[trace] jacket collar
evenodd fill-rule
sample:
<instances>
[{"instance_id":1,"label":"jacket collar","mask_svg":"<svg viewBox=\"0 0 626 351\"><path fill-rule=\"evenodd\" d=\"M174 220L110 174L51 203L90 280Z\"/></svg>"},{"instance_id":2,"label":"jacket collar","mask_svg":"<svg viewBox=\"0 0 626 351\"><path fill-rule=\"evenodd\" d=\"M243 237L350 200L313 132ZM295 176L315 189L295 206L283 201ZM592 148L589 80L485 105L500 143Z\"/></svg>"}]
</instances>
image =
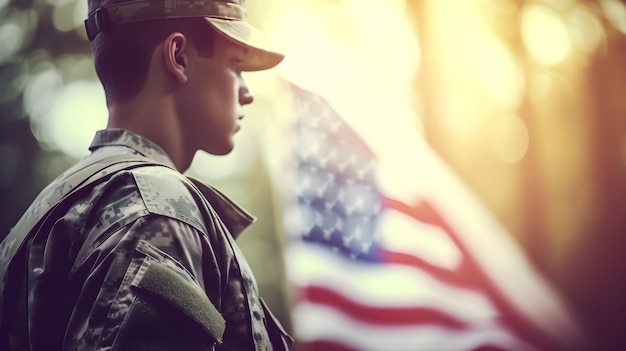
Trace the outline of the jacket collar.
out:
<instances>
[{"instance_id":1,"label":"jacket collar","mask_svg":"<svg viewBox=\"0 0 626 351\"><path fill-rule=\"evenodd\" d=\"M174 163L161 147L146 138L128 130L120 129L105 129L97 132L89 148L89 150L93 152L104 153L104 150L98 150L107 147L115 146L128 148L141 155L158 162L163 163L175 169L176 169Z\"/></svg>"},{"instance_id":2,"label":"jacket collar","mask_svg":"<svg viewBox=\"0 0 626 351\"><path fill-rule=\"evenodd\" d=\"M94 153L119 153L119 149L111 147L122 147L158 162L163 163L169 166L173 169L176 169L173 162L161 147L146 138L128 130L120 129L105 129L97 132L89 148ZM246 228L257 219L228 197L206 182L197 178L186 177L191 180L215 209L235 240L241 233Z\"/></svg>"}]
</instances>

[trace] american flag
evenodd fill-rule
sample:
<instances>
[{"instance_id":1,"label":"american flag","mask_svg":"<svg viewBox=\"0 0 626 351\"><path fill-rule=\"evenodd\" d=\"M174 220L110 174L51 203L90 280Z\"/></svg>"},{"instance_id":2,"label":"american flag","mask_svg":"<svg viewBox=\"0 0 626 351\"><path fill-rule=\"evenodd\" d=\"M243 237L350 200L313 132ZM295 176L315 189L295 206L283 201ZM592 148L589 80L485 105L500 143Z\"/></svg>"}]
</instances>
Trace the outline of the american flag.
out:
<instances>
[{"instance_id":1,"label":"american flag","mask_svg":"<svg viewBox=\"0 0 626 351\"><path fill-rule=\"evenodd\" d=\"M458 230L446 216L455 211L468 211L462 207L443 212L426 197L409 203L384 195L378 176L379 165L375 154L355 131L341 118L324 98L289 83L293 98L292 149L289 164L292 182L282 184L284 193L291 196L285 206L285 226L290 239L285 250L288 278L294 292L292 315L298 351L371 351L552 350L570 348L557 339L574 330L570 326L550 325L568 323L569 316L558 302L548 301L544 326L535 324L541 317L543 302L531 303L530 312L511 299L501 284L494 282L468 248ZM511 271L510 280L525 279L533 274ZM539 283L551 298L551 291ZM537 294L529 293L527 298L532 300Z\"/></svg>"}]
</instances>

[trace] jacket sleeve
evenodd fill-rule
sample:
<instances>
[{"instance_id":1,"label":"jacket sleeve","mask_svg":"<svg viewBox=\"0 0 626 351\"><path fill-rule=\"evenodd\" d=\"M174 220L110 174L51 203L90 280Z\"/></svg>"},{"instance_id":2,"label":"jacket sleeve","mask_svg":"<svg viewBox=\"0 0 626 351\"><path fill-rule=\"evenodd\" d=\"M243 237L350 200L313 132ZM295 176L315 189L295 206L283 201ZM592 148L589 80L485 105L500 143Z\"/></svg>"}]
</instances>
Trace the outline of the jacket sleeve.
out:
<instances>
[{"instance_id":1,"label":"jacket sleeve","mask_svg":"<svg viewBox=\"0 0 626 351\"><path fill-rule=\"evenodd\" d=\"M221 342L224 329L224 320L219 311L223 282L221 264L206 236L195 228L182 221L164 216L150 214L141 217L110 234L74 269L76 273L71 279L83 285L69 323L66 335L66 348L129 350L134 349L157 350L177 349L192 350L211 350L215 344Z\"/></svg>"}]
</instances>

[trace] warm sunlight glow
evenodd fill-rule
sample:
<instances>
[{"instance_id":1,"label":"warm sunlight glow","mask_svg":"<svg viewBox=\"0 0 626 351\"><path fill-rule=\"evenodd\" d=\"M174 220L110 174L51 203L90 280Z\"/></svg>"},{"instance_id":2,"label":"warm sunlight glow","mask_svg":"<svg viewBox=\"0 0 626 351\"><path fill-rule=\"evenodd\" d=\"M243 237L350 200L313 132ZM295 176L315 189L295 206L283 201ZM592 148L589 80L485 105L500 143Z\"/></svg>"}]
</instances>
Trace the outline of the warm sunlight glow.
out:
<instances>
[{"instance_id":1,"label":"warm sunlight glow","mask_svg":"<svg viewBox=\"0 0 626 351\"><path fill-rule=\"evenodd\" d=\"M524 122L518 117L514 115L501 116L494 121L492 128L492 143L493 151L497 158L503 162L511 164L517 162L523 158L527 151L529 143L528 131Z\"/></svg>"},{"instance_id":2,"label":"warm sunlight glow","mask_svg":"<svg viewBox=\"0 0 626 351\"><path fill-rule=\"evenodd\" d=\"M624 3L617 0L601 0L600 3L605 16L614 26L622 32L626 34L626 6Z\"/></svg>"},{"instance_id":3,"label":"warm sunlight glow","mask_svg":"<svg viewBox=\"0 0 626 351\"><path fill-rule=\"evenodd\" d=\"M64 84L60 72L50 61L39 64L46 69L30 78L27 84L24 101L24 107L31 117L31 125L33 132L42 144L53 149L61 151L74 157L80 157L88 154L88 147L96 130L104 128L106 124L107 112L103 89L98 81L78 81ZM72 61L75 68L80 66L81 61Z\"/></svg>"},{"instance_id":4,"label":"warm sunlight glow","mask_svg":"<svg viewBox=\"0 0 626 351\"><path fill-rule=\"evenodd\" d=\"M521 29L522 31L522 38L527 49L531 56L540 63L544 65L551 66L559 64L565 60L571 52L571 41L566 25L561 17L555 12L548 7L543 5L533 4L525 7L522 17Z\"/></svg>"},{"instance_id":5,"label":"warm sunlight glow","mask_svg":"<svg viewBox=\"0 0 626 351\"><path fill-rule=\"evenodd\" d=\"M418 115L414 108L415 94L413 90L413 77L420 64L419 43L405 12L404 1L349 1L332 3L315 1L303 1L286 6L269 25L271 36L281 41L278 46L287 48L287 58L279 71L283 76L301 86L323 95L352 127L367 139L376 154L385 156L385 161L404 168L409 167L406 160L416 156L408 153L419 134L420 128ZM397 182L402 183L403 179L399 177ZM413 183L408 177L405 181Z\"/></svg>"},{"instance_id":6,"label":"warm sunlight glow","mask_svg":"<svg viewBox=\"0 0 626 351\"><path fill-rule=\"evenodd\" d=\"M493 104L504 109L515 109L520 103L524 90L522 74L515 58L508 47L494 37L489 37L482 43L481 50L477 50L477 59L476 63L483 75L484 86L487 95Z\"/></svg>"},{"instance_id":7,"label":"warm sunlight glow","mask_svg":"<svg viewBox=\"0 0 626 351\"><path fill-rule=\"evenodd\" d=\"M577 4L571 12L568 18L568 29L571 34L573 44L582 51L591 53L598 48L604 36L604 31L601 22L594 14L592 8L585 4ZM625 13L623 19L626 19L626 15Z\"/></svg>"},{"instance_id":8,"label":"warm sunlight glow","mask_svg":"<svg viewBox=\"0 0 626 351\"><path fill-rule=\"evenodd\" d=\"M92 141L94 133L98 130L105 128L108 114L104 94L101 85L97 82L78 81L65 86L59 95L46 118L50 120L50 126L46 131L48 139L62 151L77 158L84 156L89 153L88 147Z\"/></svg>"}]
</instances>

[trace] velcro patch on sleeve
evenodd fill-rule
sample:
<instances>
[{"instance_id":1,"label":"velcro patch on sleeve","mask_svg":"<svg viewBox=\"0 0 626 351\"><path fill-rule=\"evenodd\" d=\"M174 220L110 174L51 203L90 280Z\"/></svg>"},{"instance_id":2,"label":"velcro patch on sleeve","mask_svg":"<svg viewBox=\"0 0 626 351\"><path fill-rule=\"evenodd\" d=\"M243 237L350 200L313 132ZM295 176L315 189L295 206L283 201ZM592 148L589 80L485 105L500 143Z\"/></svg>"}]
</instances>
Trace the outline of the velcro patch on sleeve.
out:
<instances>
[{"instance_id":1,"label":"velcro patch on sleeve","mask_svg":"<svg viewBox=\"0 0 626 351\"><path fill-rule=\"evenodd\" d=\"M225 321L223 317L206 295L205 292L196 285L186 280L172 269L163 264L156 261L151 261L141 280L133 284L138 288L147 291L161 298L170 303L193 319L207 331L217 342L221 343L223 334L225 330Z\"/></svg>"}]
</instances>

